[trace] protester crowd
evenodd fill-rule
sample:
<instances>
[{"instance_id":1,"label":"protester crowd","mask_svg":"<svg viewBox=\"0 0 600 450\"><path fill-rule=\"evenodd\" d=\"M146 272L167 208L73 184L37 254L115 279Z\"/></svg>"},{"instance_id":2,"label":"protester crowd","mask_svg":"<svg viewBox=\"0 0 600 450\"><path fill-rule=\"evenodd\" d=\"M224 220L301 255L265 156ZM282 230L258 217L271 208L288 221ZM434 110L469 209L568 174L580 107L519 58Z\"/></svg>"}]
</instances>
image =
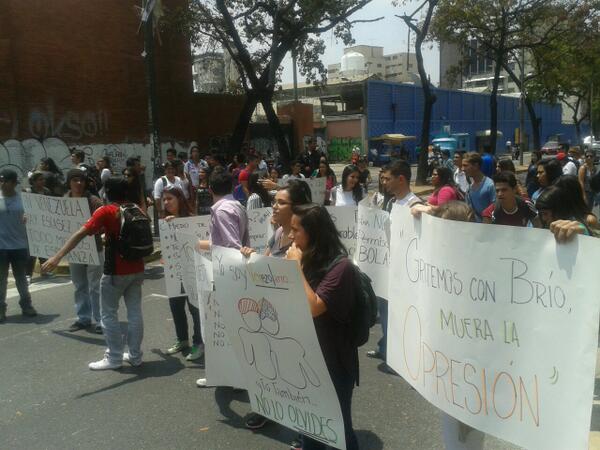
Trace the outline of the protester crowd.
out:
<instances>
[{"instance_id":1,"label":"protester crowd","mask_svg":"<svg viewBox=\"0 0 600 450\"><path fill-rule=\"evenodd\" d=\"M338 181L326 157L313 143L290 164L289 170L252 152L236 155L229 162L218 152L204 152L193 146L187 154L168 149L162 175L153 182L152 190L146 190L145 169L139 158L129 158L122 173L115 173L107 156L89 165L82 151L72 151L72 168L64 174L51 158L43 158L24 182L24 192L87 199L92 217L54 256L40 262L42 276L49 276L61 261L84 237L93 236L102 257L101 266L70 264L70 273L75 289L74 300L77 319L69 328L71 332L89 328L105 336L107 350L98 361L88 364L91 370L117 369L125 362L137 367L142 364L143 315L141 306L144 265L142 257L124 257L120 248L123 205L134 204L144 215L152 205L160 219L169 220L196 215L210 215L210 241L198 241L197 248L205 252L213 246L236 248L248 257L253 251L249 242L247 210L272 206L274 233L267 246L266 255L299 261L307 299L323 355L339 399L346 430L347 449L358 449L351 418L352 391L359 381L358 350L351 338L351 317L356 299L351 261L325 205L354 206L366 199L371 207L391 212L393 205L410 208L416 217L424 213L450 220L472 221L487 224L547 228L562 242L577 234L594 235L598 222L592 211L597 187L593 153L586 152L581 160L576 150L549 160L534 152L524 185L519 182L512 160L495 160L491 153L442 154L441 162L430 169L433 192L426 200L411 191L411 167L405 160L396 160L379 170L377 188L373 190L371 173L364 157L345 167ZM8 269L10 265L20 297L19 305L24 316L36 316L28 288L37 258L29 256L25 220L17 173L8 168L0 172L0 322L6 321ZM174 343L165 351L170 354L184 353L187 360L197 360L203 353L200 312L185 294L168 299L174 323ZM379 298L379 312L384 335L376 347L366 355L386 360L387 301ZM305 179L325 177L325 199L313 199ZM122 338L117 316L121 296L127 309L128 329L126 340ZM323 444L306 437L294 442L292 448L314 449L327 448ZM248 428L261 428L268 420L254 413L247 420ZM194 322L191 337L188 328L187 312ZM206 379L200 378L196 385L206 387Z\"/></svg>"}]
</instances>

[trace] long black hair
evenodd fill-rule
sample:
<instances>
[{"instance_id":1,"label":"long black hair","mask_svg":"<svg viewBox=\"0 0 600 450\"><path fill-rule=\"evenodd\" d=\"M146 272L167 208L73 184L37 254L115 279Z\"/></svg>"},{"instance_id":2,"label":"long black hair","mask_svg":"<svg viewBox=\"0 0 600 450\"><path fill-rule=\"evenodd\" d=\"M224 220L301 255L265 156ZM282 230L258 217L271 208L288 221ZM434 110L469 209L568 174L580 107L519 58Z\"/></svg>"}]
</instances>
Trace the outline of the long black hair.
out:
<instances>
[{"instance_id":1,"label":"long black hair","mask_svg":"<svg viewBox=\"0 0 600 450\"><path fill-rule=\"evenodd\" d=\"M447 186L455 187L455 185L452 172L449 168L445 167L438 167L433 170L436 171L438 176L439 185L435 188L434 192L438 192L442 187Z\"/></svg>"},{"instance_id":2,"label":"long black hair","mask_svg":"<svg viewBox=\"0 0 600 450\"><path fill-rule=\"evenodd\" d=\"M360 172L357 166L350 164L345 167L342 173L342 189L346 191L347 181L348 177L353 173L356 172L360 174ZM352 191L353 198L357 204L363 199L364 192L362 186L359 181L355 186Z\"/></svg>"},{"instance_id":3,"label":"long black hair","mask_svg":"<svg viewBox=\"0 0 600 450\"><path fill-rule=\"evenodd\" d=\"M260 177L258 173L254 173L250 174L248 181L248 189L250 193L256 193L260 198L262 202L264 207L270 206L271 202L270 196L267 190L258 182Z\"/></svg>"},{"instance_id":4,"label":"long black hair","mask_svg":"<svg viewBox=\"0 0 600 450\"><path fill-rule=\"evenodd\" d=\"M548 186L552 185L562 174L562 168L559 162L555 159L547 159L543 160L540 160L537 165L543 167L546 175L547 185Z\"/></svg>"},{"instance_id":5,"label":"long black hair","mask_svg":"<svg viewBox=\"0 0 600 450\"><path fill-rule=\"evenodd\" d=\"M574 206L569 195L568 191L556 185L552 185L542 191L536 202L536 209L541 210L551 210L553 220L576 220L585 224L586 212L579 207ZM547 227L548 223L543 225Z\"/></svg>"},{"instance_id":6,"label":"long black hair","mask_svg":"<svg viewBox=\"0 0 600 450\"><path fill-rule=\"evenodd\" d=\"M299 179L292 179L288 181L288 183L282 190L287 191L291 201L292 205L302 205L307 204L312 202L312 194L309 186L306 182Z\"/></svg>"},{"instance_id":7,"label":"long black hair","mask_svg":"<svg viewBox=\"0 0 600 450\"><path fill-rule=\"evenodd\" d=\"M62 174L61 170L59 169L54 160L50 157L43 157L40 159L40 163L42 163L47 164L48 168L48 171L57 174Z\"/></svg>"},{"instance_id":8,"label":"long black hair","mask_svg":"<svg viewBox=\"0 0 600 450\"><path fill-rule=\"evenodd\" d=\"M307 235L309 240L308 247L303 250L302 261L303 271L309 283L318 281L324 276L328 267L335 258L339 256L347 256L348 252L341 240L340 235L330 215L325 207L317 204L312 203L310 204L293 206L292 210L295 215L299 217L301 225Z\"/></svg>"},{"instance_id":9,"label":"long black hair","mask_svg":"<svg viewBox=\"0 0 600 450\"><path fill-rule=\"evenodd\" d=\"M576 212L575 216L578 217L580 216L585 218L591 211L590 207L586 203L584 195L585 195L577 177L572 175L561 175L554 183L554 185L563 190L566 197L572 209Z\"/></svg>"}]
</instances>

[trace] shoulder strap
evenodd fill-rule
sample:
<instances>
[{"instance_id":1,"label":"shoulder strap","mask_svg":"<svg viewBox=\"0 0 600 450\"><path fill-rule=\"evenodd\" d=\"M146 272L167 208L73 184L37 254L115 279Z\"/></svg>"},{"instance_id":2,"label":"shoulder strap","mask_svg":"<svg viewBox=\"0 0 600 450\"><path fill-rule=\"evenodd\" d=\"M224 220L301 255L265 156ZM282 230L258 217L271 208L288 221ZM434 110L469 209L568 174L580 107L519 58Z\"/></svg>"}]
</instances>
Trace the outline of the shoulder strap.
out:
<instances>
[{"instance_id":1,"label":"shoulder strap","mask_svg":"<svg viewBox=\"0 0 600 450\"><path fill-rule=\"evenodd\" d=\"M163 189L167 187L168 183L168 181L166 177L164 176L162 176L161 179L163 185Z\"/></svg>"}]
</instances>

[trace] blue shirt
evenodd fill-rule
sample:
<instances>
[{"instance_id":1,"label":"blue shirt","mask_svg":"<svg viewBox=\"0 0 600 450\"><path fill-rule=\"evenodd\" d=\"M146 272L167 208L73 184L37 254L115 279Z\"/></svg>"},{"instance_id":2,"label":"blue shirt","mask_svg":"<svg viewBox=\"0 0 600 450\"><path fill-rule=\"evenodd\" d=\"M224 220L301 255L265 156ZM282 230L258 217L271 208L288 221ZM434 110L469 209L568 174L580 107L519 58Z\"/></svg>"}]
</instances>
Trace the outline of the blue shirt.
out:
<instances>
[{"instance_id":1,"label":"blue shirt","mask_svg":"<svg viewBox=\"0 0 600 450\"><path fill-rule=\"evenodd\" d=\"M0 249L5 250L24 249L28 249L28 243L25 224L23 222L23 217L24 211L21 197L18 192L14 195L10 197L5 197L0 191Z\"/></svg>"},{"instance_id":2,"label":"blue shirt","mask_svg":"<svg viewBox=\"0 0 600 450\"><path fill-rule=\"evenodd\" d=\"M475 212L476 222L482 222L482 213L488 206L496 201L496 194L494 182L488 177L484 176L483 180L479 184L476 189L473 188L474 184L470 184L467 196L467 202Z\"/></svg>"},{"instance_id":3,"label":"blue shirt","mask_svg":"<svg viewBox=\"0 0 600 450\"><path fill-rule=\"evenodd\" d=\"M485 153L482 157L482 159L481 170L486 177L490 177L490 178L494 175L495 169L495 163L494 159L491 154L487 153Z\"/></svg>"}]
</instances>

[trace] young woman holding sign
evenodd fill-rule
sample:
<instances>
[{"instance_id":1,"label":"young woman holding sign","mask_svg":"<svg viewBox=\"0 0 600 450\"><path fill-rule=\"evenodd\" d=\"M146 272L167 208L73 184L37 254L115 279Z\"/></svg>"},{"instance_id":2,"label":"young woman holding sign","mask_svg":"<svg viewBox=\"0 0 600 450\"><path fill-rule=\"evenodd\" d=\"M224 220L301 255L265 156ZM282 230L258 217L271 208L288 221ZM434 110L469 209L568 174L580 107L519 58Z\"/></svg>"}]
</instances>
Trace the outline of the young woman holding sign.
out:
<instances>
[{"instance_id":1,"label":"young woman holding sign","mask_svg":"<svg viewBox=\"0 0 600 450\"><path fill-rule=\"evenodd\" d=\"M276 193L273 205L273 212L272 221L280 226L269 240L265 256L284 257L292 242L290 237L291 225L291 220L293 215L292 208L296 206L307 204L311 202L311 194L310 189L305 182L298 180L290 180L287 185ZM246 419L246 427L250 429L258 429L264 426L267 422L267 418L255 413L251 413ZM244 256L249 257L255 250L248 247L242 247L240 250ZM295 441L291 444L291 448L301 448L299 443Z\"/></svg>"},{"instance_id":2,"label":"young woman holding sign","mask_svg":"<svg viewBox=\"0 0 600 450\"><path fill-rule=\"evenodd\" d=\"M177 339L174 345L167 350L166 354L174 354L190 349L188 354L186 360L190 361L199 359L203 353L203 343L201 333L200 315L199 310L196 306L191 303L187 295L183 295L169 298L169 304L174 322ZM176 218L190 216L188 204L183 192L179 186L172 185L165 188L162 193L162 198L163 210L165 213L165 221L168 222ZM185 310L186 304L192 317L193 323L193 335L191 349L189 345L188 322Z\"/></svg>"},{"instance_id":3,"label":"young woman holding sign","mask_svg":"<svg viewBox=\"0 0 600 450\"><path fill-rule=\"evenodd\" d=\"M353 389L359 378L358 350L353 341L353 333L351 327L351 311L355 306L354 283L355 271L351 262L347 257L347 251L340 239L337 229L325 207L313 204L293 207L290 237L293 242L286 254L287 259L298 261L300 265L306 294L318 338L328 370L337 394L344 422L346 445L347 450L358 450L358 443L352 426L351 407ZM303 435L303 450L324 449L328 446Z\"/></svg>"}]
</instances>

